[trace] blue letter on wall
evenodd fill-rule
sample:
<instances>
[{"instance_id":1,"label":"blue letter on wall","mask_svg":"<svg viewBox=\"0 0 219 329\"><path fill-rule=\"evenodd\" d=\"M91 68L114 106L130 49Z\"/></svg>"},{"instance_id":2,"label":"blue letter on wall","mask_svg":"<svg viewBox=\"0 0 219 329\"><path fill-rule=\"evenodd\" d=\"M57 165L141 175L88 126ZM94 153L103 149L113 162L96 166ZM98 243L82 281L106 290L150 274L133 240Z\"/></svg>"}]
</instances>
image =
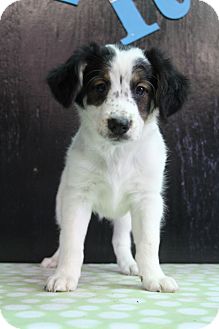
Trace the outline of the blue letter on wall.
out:
<instances>
[{"instance_id":1,"label":"blue letter on wall","mask_svg":"<svg viewBox=\"0 0 219 329\"><path fill-rule=\"evenodd\" d=\"M158 8L162 14L164 16L170 19L179 19L185 16L188 12L190 8L191 2L191 0L185 0L181 3L180 3L176 0L153 0Z\"/></svg>"},{"instance_id":2,"label":"blue letter on wall","mask_svg":"<svg viewBox=\"0 0 219 329\"><path fill-rule=\"evenodd\" d=\"M74 5L78 5L78 4L80 0L57 0L59 1L70 4Z\"/></svg>"},{"instance_id":3,"label":"blue letter on wall","mask_svg":"<svg viewBox=\"0 0 219 329\"><path fill-rule=\"evenodd\" d=\"M112 5L128 34L126 37L121 40L122 43L126 45L131 43L160 29L157 23L155 23L151 25L147 25L140 14L132 0L110 0L110 1Z\"/></svg>"},{"instance_id":4,"label":"blue letter on wall","mask_svg":"<svg viewBox=\"0 0 219 329\"><path fill-rule=\"evenodd\" d=\"M109 0L127 33L127 36L120 41L126 45L131 43L156 31L159 30L159 25L156 23L150 25L146 24L136 7L133 0ZM153 0L155 4L162 14L164 16L170 19L179 19L185 16L188 12L191 4L191 0L185 0L179 4L178 0ZM80 0L57 0L62 2L74 5L78 5Z\"/></svg>"}]
</instances>

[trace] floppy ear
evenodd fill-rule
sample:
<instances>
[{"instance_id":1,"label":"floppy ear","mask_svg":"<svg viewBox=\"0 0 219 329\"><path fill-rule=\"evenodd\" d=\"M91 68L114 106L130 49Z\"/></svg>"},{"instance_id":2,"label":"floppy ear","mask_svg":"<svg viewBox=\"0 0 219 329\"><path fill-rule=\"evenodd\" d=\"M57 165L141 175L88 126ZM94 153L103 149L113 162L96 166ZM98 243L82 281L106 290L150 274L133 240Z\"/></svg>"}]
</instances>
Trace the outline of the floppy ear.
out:
<instances>
[{"instance_id":1,"label":"floppy ear","mask_svg":"<svg viewBox=\"0 0 219 329\"><path fill-rule=\"evenodd\" d=\"M79 82L80 59L74 55L64 64L63 64L49 72L47 78L47 82L55 99L66 108L70 107L76 95L79 88L80 80Z\"/></svg>"},{"instance_id":2,"label":"floppy ear","mask_svg":"<svg viewBox=\"0 0 219 329\"><path fill-rule=\"evenodd\" d=\"M97 44L93 43L88 46L78 49L67 61L67 62L54 69L50 71L47 77L47 82L55 99L66 108L70 107L75 99L80 88L82 83L80 75L82 70L83 65L85 65L87 57L98 51L99 47Z\"/></svg>"},{"instance_id":3,"label":"floppy ear","mask_svg":"<svg viewBox=\"0 0 219 329\"><path fill-rule=\"evenodd\" d=\"M179 110L182 106L187 97L189 86L189 82L187 78L177 71L177 69L171 64L170 60L165 58L163 54L158 50L153 47L150 51L145 51L145 55L151 64L152 65L153 75L152 80L156 90L155 101L155 106L159 108L160 114L162 118L166 118L174 113Z\"/></svg>"}]
</instances>

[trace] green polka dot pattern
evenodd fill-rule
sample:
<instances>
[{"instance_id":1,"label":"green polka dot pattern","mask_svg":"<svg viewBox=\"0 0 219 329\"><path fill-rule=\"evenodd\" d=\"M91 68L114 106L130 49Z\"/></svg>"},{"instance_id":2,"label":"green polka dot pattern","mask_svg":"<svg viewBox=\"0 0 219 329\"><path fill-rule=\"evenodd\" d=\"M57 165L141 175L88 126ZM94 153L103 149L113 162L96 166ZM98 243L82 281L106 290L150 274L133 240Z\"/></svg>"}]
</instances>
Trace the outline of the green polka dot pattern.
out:
<instances>
[{"instance_id":1,"label":"green polka dot pattern","mask_svg":"<svg viewBox=\"0 0 219 329\"><path fill-rule=\"evenodd\" d=\"M161 265L165 272L175 278L180 286L180 291L174 294L151 293L141 289L141 283L138 277L125 276L119 273L116 264L92 264L84 265L78 289L74 292L66 293L50 293L42 290L47 278L54 270L41 268L35 264L0 264L0 308L6 320L11 324L20 329L76 329L80 328L107 329L171 329L199 329L210 323L216 315L219 305L219 265L173 264Z\"/></svg>"}]
</instances>

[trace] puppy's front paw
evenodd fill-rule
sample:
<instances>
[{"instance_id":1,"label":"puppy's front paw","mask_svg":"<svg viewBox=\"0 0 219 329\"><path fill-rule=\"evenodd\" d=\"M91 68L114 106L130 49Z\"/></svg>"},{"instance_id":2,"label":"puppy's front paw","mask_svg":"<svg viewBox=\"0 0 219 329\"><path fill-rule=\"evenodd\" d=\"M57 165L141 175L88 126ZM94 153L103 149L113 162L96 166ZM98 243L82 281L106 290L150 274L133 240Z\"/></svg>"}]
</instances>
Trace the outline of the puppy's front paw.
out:
<instances>
[{"instance_id":1,"label":"puppy's front paw","mask_svg":"<svg viewBox=\"0 0 219 329\"><path fill-rule=\"evenodd\" d=\"M45 289L46 290L50 292L60 292L73 291L77 288L78 280L71 276L63 275L57 273L49 277L46 284Z\"/></svg>"},{"instance_id":2,"label":"puppy's front paw","mask_svg":"<svg viewBox=\"0 0 219 329\"><path fill-rule=\"evenodd\" d=\"M146 290L153 292L164 292L171 293L176 292L179 288L176 282L173 278L166 276L162 276L164 277L158 278L142 278L143 286Z\"/></svg>"}]
</instances>

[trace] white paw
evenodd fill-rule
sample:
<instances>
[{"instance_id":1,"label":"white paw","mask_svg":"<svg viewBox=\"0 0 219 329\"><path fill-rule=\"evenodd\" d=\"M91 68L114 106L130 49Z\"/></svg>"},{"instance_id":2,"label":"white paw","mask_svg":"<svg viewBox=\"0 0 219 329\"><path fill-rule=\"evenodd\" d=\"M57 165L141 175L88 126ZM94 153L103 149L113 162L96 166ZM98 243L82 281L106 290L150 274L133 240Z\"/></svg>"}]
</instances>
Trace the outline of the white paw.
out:
<instances>
[{"instance_id":1,"label":"white paw","mask_svg":"<svg viewBox=\"0 0 219 329\"><path fill-rule=\"evenodd\" d=\"M143 285L144 288L149 291L154 292L167 292L171 293L176 292L179 288L176 282L173 278L166 276L159 278L153 278L147 279L146 277L142 279Z\"/></svg>"},{"instance_id":2,"label":"white paw","mask_svg":"<svg viewBox=\"0 0 219 329\"><path fill-rule=\"evenodd\" d=\"M46 290L50 292L58 292L73 291L77 288L78 280L71 276L63 275L57 273L49 277L46 284L45 289Z\"/></svg>"},{"instance_id":3,"label":"white paw","mask_svg":"<svg viewBox=\"0 0 219 329\"><path fill-rule=\"evenodd\" d=\"M44 258L40 265L45 268L53 268L57 267L57 259L53 257L49 257L51 258Z\"/></svg>"},{"instance_id":4,"label":"white paw","mask_svg":"<svg viewBox=\"0 0 219 329\"><path fill-rule=\"evenodd\" d=\"M137 263L133 260L135 259L127 261L124 260L118 263L119 268L121 272L122 273L126 275L138 275L138 268Z\"/></svg>"}]
</instances>

